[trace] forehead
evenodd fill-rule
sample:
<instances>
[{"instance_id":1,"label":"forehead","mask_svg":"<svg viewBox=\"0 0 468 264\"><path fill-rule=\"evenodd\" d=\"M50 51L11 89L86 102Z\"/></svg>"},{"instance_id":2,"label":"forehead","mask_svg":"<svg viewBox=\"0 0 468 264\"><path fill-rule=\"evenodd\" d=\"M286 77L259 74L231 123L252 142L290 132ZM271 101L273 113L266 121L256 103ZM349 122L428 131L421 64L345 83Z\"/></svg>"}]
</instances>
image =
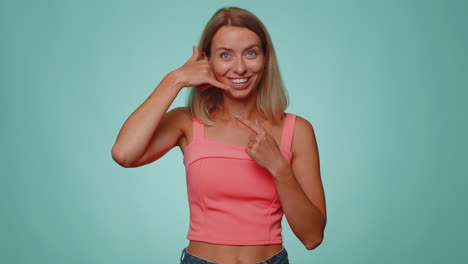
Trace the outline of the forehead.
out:
<instances>
[{"instance_id":1,"label":"forehead","mask_svg":"<svg viewBox=\"0 0 468 264\"><path fill-rule=\"evenodd\" d=\"M228 26L222 26L215 34L212 40L212 50L221 47L232 49L240 49L245 48L251 46L255 44L262 46L261 40L257 34L249 29L244 27Z\"/></svg>"}]
</instances>

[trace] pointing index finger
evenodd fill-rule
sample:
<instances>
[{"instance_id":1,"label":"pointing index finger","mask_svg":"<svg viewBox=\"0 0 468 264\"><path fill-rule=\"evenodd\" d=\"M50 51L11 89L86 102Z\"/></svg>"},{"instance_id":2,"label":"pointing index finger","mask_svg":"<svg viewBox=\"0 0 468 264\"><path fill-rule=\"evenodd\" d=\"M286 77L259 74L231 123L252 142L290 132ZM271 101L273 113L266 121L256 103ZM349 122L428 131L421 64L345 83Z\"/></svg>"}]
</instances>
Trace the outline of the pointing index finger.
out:
<instances>
[{"instance_id":1,"label":"pointing index finger","mask_svg":"<svg viewBox=\"0 0 468 264\"><path fill-rule=\"evenodd\" d=\"M247 119L242 119L239 115L235 115L235 118L241 123L251 130L253 132L256 134L262 133L261 132L260 127L254 124L254 123Z\"/></svg>"}]
</instances>

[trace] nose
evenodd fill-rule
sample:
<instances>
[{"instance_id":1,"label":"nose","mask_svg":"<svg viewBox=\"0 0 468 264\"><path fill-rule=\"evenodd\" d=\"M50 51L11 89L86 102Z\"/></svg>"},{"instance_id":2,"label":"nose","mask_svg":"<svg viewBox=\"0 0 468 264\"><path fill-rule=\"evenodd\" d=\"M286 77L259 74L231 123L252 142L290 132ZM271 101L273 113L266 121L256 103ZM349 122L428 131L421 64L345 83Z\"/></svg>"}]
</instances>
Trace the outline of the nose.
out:
<instances>
[{"instance_id":1,"label":"nose","mask_svg":"<svg viewBox=\"0 0 468 264\"><path fill-rule=\"evenodd\" d=\"M247 69L245 64L242 58L237 59L233 68L233 70L236 74L241 75L245 74L245 73Z\"/></svg>"}]
</instances>

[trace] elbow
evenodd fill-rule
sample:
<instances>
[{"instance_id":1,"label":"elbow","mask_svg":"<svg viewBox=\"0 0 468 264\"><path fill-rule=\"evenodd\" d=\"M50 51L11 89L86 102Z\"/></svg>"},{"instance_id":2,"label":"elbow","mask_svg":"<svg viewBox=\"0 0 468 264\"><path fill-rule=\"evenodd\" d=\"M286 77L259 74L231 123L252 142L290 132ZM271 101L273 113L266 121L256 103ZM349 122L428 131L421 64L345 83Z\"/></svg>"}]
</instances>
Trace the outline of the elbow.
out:
<instances>
[{"instance_id":1,"label":"elbow","mask_svg":"<svg viewBox=\"0 0 468 264\"><path fill-rule=\"evenodd\" d=\"M326 223L327 221L325 216L319 228L314 230L316 231L311 232L307 238L304 237L304 240L301 240L306 248L308 250L312 250L319 246L323 241Z\"/></svg>"},{"instance_id":2,"label":"elbow","mask_svg":"<svg viewBox=\"0 0 468 264\"><path fill-rule=\"evenodd\" d=\"M307 240L303 241L303 243L307 250L312 250L319 246L323 241L324 237L324 233L326 224L327 221L325 216L324 219L320 228L321 229L319 229L315 231L313 236Z\"/></svg>"},{"instance_id":3,"label":"elbow","mask_svg":"<svg viewBox=\"0 0 468 264\"><path fill-rule=\"evenodd\" d=\"M131 166L127 160L126 159L126 155L124 151L120 150L114 145L111 152L113 160L121 166L125 168L130 168Z\"/></svg>"},{"instance_id":4,"label":"elbow","mask_svg":"<svg viewBox=\"0 0 468 264\"><path fill-rule=\"evenodd\" d=\"M305 246L307 250L312 250L319 246L323 241L323 235L313 240L311 240L304 242L304 246Z\"/></svg>"}]
</instances>

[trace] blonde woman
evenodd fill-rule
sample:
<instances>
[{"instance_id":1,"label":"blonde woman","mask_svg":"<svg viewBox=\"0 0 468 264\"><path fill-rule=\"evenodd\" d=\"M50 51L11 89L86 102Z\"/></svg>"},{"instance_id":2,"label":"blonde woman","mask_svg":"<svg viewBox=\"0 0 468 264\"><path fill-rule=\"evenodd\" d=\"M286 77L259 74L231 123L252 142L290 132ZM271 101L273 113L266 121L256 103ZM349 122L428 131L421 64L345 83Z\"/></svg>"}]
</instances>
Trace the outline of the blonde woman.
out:
<instances>
[{"instance_id":1,"label":"blonde woman","mask_svg":"<svg viewBox=\"0 0 468 264\"><path fill-rule=\"evenodd\" d=\"M198 48L193 46L193 54L183 66L168 73L144 103L133 112L124 124L112 149L112 155L115 161L124 167L137 167L156 161L176 145L184 154L190 215L190 224L187 238L191 242L182 250L181 263L199 263L246 264L257 263L280 264L289 263L287 252L283 245L281 221L284 214L293 232L309 251L322 243L327 216L324 193L320 174L318 150L312 125L306 120L298 116L284 112L287 106L287 99L282 83L272 42L262 22L254 14L239 8L224 8L217 11L205 27ZM168 112L170 105L183 88L191 88L188 106L174 109Z\"/></svg>"}]
</instances>

